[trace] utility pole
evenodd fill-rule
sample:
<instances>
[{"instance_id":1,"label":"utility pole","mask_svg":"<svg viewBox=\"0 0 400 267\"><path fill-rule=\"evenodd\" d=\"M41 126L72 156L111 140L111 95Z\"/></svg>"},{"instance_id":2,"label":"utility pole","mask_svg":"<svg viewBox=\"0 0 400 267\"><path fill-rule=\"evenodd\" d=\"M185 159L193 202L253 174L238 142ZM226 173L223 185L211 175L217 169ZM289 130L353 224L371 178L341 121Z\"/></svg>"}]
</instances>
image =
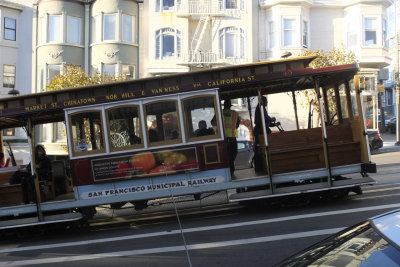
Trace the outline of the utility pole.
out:
<instances>
[{"instance_id":1,"label":"utility pole","mask_svg":"<svg viewBox=\"0 0 400 267\"><path fill-rule=\"evenodd\" d=\"M396 49L395 54L395 82L396 102L396 141L395 145L400 146L400 101L399 82L399 35L400 34L396 33L395 38L395 45Z\"/></svg>"}]
</instances>

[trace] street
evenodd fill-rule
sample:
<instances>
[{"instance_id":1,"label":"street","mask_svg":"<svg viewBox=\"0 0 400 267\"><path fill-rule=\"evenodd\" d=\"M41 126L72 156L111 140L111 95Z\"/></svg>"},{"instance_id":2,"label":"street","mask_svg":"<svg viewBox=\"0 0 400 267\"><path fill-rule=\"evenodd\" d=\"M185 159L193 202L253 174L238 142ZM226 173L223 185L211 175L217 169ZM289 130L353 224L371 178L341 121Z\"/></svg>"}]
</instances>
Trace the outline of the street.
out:
<instances>
[{"instance_id":1,"label":"street","mask_svg":"<svg viewBox=\"0 0 400 267\"><path fill-rule=\"evenodd\" d=\"M378 173L371 175L378 183L372 186L363 187L363 195L353 195L345 199L287 205L270 205L260 201L246 206L237 204L221 205L208 208L179 210L179 221L173 212L162 212L146 216L117 217L85 226L69 226L61 225L45 231L41 228L26 229L17 232L3 233L0 243L0 266L72 266L244 266L272 266L292 254L346 227L375 215L394 209L400 208L400 152L388 153L373 155L372 160L378 164Z\"/></svg>"}]
</instances>

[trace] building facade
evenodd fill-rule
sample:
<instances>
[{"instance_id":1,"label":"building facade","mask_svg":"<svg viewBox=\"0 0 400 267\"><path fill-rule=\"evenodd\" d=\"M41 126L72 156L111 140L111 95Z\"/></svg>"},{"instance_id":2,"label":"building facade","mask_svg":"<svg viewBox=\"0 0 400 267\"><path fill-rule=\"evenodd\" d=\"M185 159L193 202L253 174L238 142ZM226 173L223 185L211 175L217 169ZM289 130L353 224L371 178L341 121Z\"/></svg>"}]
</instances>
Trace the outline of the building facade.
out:
<instances>
[{"instance_id":1,"label":"building facade","mask_svg":"<svg viewBox=\"0 0 400 267\"><path fill-rule=\"evenodd\" d=\"M321 49L328 52L335 47L342 47L355 53L359 63L364 93L365 110L369 121L368 128L377 128L379 71L390 64L387 33L388 26L386 9L392 4L390 0L292 0L257 1L245 0L151 0L147 1L123 0L80 0L70 1L49 0L36 2L33 6L33 32L32 93L45 90L46 84L62 71L64 65L71 64L78 65L89 74L124 74L132 78L140 78L213 68L231 65L278 59L286 52L300 56L304 51ZM65 142L65 131L62 123L41 128L38 142L47 144L53 154L64 153L61 147ZM270 102L270 113L274 116L284 118L289 107L282 108L280 104L286 96L270 96L277 98ZM247 101L240 99L234 104L237 110L245 113ZM244 131L243 136L250 136Z\"/></svg>"},{"instance_id":2,"label":"building facade","mask_svg":"<svg viewBox=\"0 0 400 267\"><path fill-rule=\"evenodd\" d=\"M303 54L306 50L322 50L327 51L340 47L353 52L358 60L364 93L365 110L368 118L368 128L377 128L379 71L390 64L391 60L388 53L387 22L386 10L392 3L388 0L371 1L367 0L297 0L293 1L265 0L254 1L244 0L186 0L150 0L143 3L141 36L142 57L141 66L144 76L160 75L236 64L278 59L285 53L289 52L294 56ZM280 108L279 104L286 97L276 95L271 103L270 109ZM286 111L276 111L275 116L286 117ZM239 100L236 108L240 111L245 102Z\"/></svg>"},{"instance_id":3,"label":"building facade","mask_svg":"<svg viewBox=\"0 0 400 267\"><path fill-rule=\"evenodd\" d=\"M30 77L32 62L31 44L32 36L32 1L27 0L1 1L0 2L0 97L8 97L15 94L25 94L30 93L31 83L31 75ZM26 132L21 128L16 129L7 129L2 132L5 141L9 143L12 147L15 158L18 163L28 163L30 158L26 136ZM7 153L4 154L8 157Z\"/></svg>"},{"instance_id":4,"label":"building facade","mask_svg":"<svg viewBox=\"0 0 400 267\"><path fill-rule=\"evenodd\" d=\"M33 37L32 92L38 92L46 90L46 86L57 74L62 74L64 66L72 64L81 67L88 75L124 75L129 79L134 79L138 77L139 54L138 35L139 15L139 3L134 0L95 0L91 1L85 0L65 1L49 0L47 1L36 1L33 7L34 11L33 20ZM54 155L61 155L66 154L66 146L65 125L60 123L40 127L37 142L45 144L49 154Z\"/></svg>"}]
</instances>

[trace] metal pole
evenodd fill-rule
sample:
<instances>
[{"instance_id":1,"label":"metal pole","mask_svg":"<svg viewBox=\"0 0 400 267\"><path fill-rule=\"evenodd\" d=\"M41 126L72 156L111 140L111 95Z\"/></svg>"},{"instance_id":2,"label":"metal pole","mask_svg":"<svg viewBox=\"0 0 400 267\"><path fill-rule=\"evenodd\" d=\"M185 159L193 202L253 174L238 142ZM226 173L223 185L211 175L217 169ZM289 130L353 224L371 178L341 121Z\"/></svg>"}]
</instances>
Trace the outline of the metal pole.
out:
<instances>
[{"instance_id":1,"label":"metal pole","mask_svg":"<svg viewBox=\"0 0 400 267\"><path fill-rule=\"evenodd\" d=\"M264 141L265 145L266 165L268 173L270 180L270 190L273 195L274 192L272 180L272 172L271 161L269 152L269 148L267 134L265 120L264 111L265 107L262 100L262 97L260 89L258 89L258 101L259 109L261 117L261 120L263 132Z\"/></svg>"},{"instance_id":2,"label":"metal pole","mask_svg":"<svg viewBox=\"0 0 400 267\"><path fill-rule=\"evenodd\" d=\"M399 120L400 116L400 107L399 109L400 104L400 100L399 83L399 34L396 34L395 37L396 46L395 61L395 81L396 101L396 141L395 145L399 146L400 144L400 124Z\"/></svg>"}]
</instances>

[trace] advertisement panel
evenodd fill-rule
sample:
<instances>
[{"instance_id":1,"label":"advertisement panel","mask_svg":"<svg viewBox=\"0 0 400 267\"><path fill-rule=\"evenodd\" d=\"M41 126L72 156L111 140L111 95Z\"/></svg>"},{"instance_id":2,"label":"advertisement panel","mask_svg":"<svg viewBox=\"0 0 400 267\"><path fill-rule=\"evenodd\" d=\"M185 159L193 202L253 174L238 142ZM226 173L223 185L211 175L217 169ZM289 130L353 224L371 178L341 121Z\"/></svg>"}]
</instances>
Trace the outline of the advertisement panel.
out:
<instances>
[{"instance_id":1,"label":"advertisement panel","mask_svg":"<svg viewBox=\"0 0 400 267\"><path fill-rule=\"evenodd\" d=\"M176 149L166 149L155 151L145 151L129 155L97 159L92 160L91 162L93 177L94 181L103 181L113 179L131 179L179 173L193 171L197 171L199 164L195 147L190 148Z\"/></svg>"}]
</instances>

